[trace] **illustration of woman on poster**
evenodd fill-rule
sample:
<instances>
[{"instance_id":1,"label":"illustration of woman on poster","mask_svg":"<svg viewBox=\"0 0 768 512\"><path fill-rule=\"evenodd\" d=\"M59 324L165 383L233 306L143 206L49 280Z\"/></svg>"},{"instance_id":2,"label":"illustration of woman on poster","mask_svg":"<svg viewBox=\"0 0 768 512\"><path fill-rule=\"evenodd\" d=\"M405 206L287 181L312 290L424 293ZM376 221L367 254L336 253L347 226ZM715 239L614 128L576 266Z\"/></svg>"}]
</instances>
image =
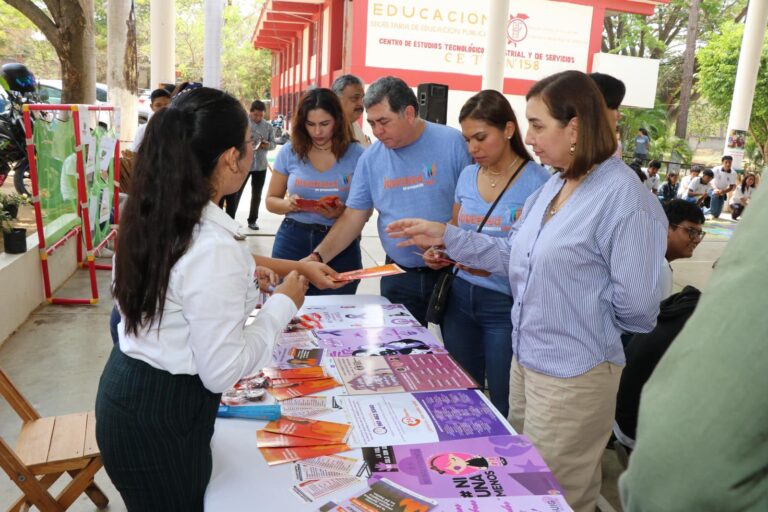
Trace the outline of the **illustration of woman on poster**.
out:
<instances>
[{"instance_id":1,"label":"illustration of woman on poster","mask_svg":"<svg viewBox=\"0 0 768 512\"><path fill-rule=\"evenodd\" d=\"M429 468L441 475L445 474L456 475L466 475L481 471L485 471L492 467L504 466L508 464L504 457L488 457L458 452L450 452L435 455L429 461Z\"/></svg>"}]
</instances>

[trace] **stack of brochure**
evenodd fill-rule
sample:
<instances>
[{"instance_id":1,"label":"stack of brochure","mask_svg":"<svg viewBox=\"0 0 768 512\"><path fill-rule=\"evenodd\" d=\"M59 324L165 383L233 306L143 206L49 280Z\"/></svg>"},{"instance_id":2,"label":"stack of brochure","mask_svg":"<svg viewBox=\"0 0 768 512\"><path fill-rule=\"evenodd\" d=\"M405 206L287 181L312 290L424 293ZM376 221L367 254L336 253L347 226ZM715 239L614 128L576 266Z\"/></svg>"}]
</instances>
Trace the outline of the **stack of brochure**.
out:
<instances>
[{"instance_id":1,"label":"stack of brochure","mask_svg":"<svg viewBox=\"0 0 768 512\"><path fill-rule=\"evenodd\" d=\"M311 366L311 367L287 369L275 368L264 368L263 373L269 380L270 384L268 390L271 395L277 400L281 401L324 391L342 385L333 378L329 376L324 368L319 366Z\"/></svg>"},{"instance_id":2,"label":"stack of brochure","mask_svg":"<svg viewBox=\"0 0 768 512\"><path fill-rule=\"evenodd\" d=\"M346 424L288 416L284 416L279 419L268 423L262 430L257 431L257 446L269 465L273 465L338 453L350 450L346 442L350 434L351 426Z\"/></svg>"}]
</instances>

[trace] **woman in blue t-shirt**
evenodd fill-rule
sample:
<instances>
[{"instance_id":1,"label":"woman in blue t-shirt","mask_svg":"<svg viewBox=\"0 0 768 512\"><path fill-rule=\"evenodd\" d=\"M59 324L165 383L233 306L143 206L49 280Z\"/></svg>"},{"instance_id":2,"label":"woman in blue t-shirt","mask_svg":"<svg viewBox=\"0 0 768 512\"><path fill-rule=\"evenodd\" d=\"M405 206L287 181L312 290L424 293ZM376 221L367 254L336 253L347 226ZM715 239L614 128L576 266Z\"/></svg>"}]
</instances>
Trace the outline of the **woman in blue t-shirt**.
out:
<instances>
[{"instance_id":1,"label":"woman in blue t-shirt","mask_svg":"<svg viewBox=\"0 0 768 512\"><path fill-rule=\"evenodd\" d=\"M502 94L493 90L484 90L469 99L461 109L459 119L469 152L476 162L463 170L457 183L452 223L466 230L476 231L494 202L507 184L512 179L482 229L483 234L507 238L511 227L518 217L527 198L549 179L549 174L532 160L523 143L513 109ZM508 414L509 383L512 354L511 338L512 328L510 313L513 301L507 276L495 276L483 271L461 267L452 285L444 318L441 326L446 348L480 385L485 387L486 377L492 403L504 416ZM435 258L440 252L430 248L424 255L425 262L432 268L446 266ZM521 171L512 178L519 167Z\"/></svg>"},{"instance_id":2,"label":"woman in blue t-shirt","mask_svg":"<svg viewBox=\"0 0 768 512\"><path fill-rule=\"evenodd\" d=\"M268 211L286 216L276 235L272 253L273 258L300 260L313 251L319 245L338 217L343 213L356 163L363 151L362 146L355 141L350 123L346 119L336 94L329 89L318 88L309 91L302 97L292 122L291 141L281 148L274 164L266 201ZM360 269L362 265L359 240L356 240L327 264L338 272ZM322 291L311 285L307 295L318 295L328 293L355 294L358 282L355 281L337 290Z\"/></svg>"}]
</instances>

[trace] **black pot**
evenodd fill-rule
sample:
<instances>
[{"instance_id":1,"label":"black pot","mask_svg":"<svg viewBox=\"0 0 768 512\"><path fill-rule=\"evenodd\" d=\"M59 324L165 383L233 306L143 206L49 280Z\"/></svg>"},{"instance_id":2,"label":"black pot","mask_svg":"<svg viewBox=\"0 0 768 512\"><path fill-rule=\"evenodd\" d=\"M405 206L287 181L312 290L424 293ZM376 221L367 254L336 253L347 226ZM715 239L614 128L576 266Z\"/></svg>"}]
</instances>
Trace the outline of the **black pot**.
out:
<instances>
[{"instance_id":1,"label":"black pot","mask_svg":"<svg viewBox=\"0 0 768 512\"><path fill-rule=\"evenodd\" d=\"M22 228L14 228L9 232L3 232L4 249L7 254L21 254L27 252L27 247L26 240L27 236L26 229Z\"/></svg>"},{"instance_id":2,"label":"black pot","mask_svg":"<svg viewBox=\"0 0 768 512\"><path fill-rule=\"evenodd\" d=\"M15 204L4 205L4 210L9 214L12 219L16 219L17 218L19 206Z\"/></svg>"}]
</instances>

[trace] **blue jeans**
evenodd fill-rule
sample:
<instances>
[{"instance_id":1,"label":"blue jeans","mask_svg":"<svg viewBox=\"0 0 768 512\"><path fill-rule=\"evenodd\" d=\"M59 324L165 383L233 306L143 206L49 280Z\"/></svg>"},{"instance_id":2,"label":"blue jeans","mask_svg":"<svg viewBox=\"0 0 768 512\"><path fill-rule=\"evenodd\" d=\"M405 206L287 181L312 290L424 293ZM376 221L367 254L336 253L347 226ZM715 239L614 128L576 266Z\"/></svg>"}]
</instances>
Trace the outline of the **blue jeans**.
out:
<instances>
[{"instance_id":1,"label":"blue jeans","mask_svg":"<svg viewBox=\"0 0 768 512\"><path fill-rule=\"evenodd\" d=\"M478 383L484 390L487 377L491 401L496 408L506 417L509 411L509 388L512 353L511 336L512 332L511 311L513 303L512 297L494 290L475 285L458 277L454 281L449 294L446 311L441 327L446 349Z\"/></svg>"},{"instance_id":2,"label":"blue jeans","mask_svg":"<svg viewBox=\"0 0 768 512\"><path fill-rule=\"evenodd\" d=\"M712 194L710 197L710 203L709 212L713 217L718 218L722 212L723 207L727 199L727 195L722 195Z\"/></svg>"},{"instance_id":3,"label":"blue jeans","mask_svg":"<svg viewBox=\"0 0 768 512\"><path fill-rule=\"evenodd\" d=\"M426 315L428 304L440 272L432 270L426 267L415 269L411 269L401 266L406 273L382 277L380 283L380 293L394 304L403 304L420 323L426 326ZM391 263L391 259L387 258L387 263Z\"/></svg>"},{"instance_id":4,"label":"blue jeans","mask_svg":"<svg viewBox=\"0 0 768 512\"><path fill-rule=\"evenodd\" d=\"M276 234L271 257L298 261L309 255L325 237L330 227L317 224L307 224L298 222L287 217L281 224ZM358 238L332 260L326 263L337 272L344 272L362 268L360 245ZM339 289L319 290L311 284L306 295L355 294L360 281L354 281Z\"/></svg>"}]
</instances>

